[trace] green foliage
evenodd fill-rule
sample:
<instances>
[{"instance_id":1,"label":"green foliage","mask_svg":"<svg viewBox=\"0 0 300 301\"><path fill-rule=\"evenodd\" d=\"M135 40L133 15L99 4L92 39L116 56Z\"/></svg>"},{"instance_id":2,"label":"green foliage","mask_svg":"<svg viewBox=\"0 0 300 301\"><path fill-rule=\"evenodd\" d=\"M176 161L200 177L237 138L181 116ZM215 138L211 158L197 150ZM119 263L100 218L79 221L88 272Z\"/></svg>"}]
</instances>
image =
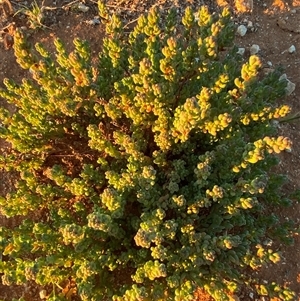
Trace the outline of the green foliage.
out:
<instances>
[{"instance_id":1,"label":"green foliage","mask_svg":"<svg viewBox=\"0 0 300 301\"><path fill-rule=\"evenodd\" d=\"M104 5L99 3L100 14L107 33L96 65L86 41L74 40L75 51L68 53L59 38L55 42L56 51L54 56L38 43L33 50L23 31L16 31L14 48L18 63L31 74L32 79L23 79L21 85L7 78L4 82L6 88L0 90L0 96L16 107L13 113L1 107L0 137L12 144L11 152L0 157L0 168L17 173L19 177L13 190L0 200L1 211L8 217L24 215L23 223L13 229L2 228L0 248L4 259L0 263L3 284L34 282L40 285L52 284L58 285L67 279L74 279L81 300L177 300L192 300L195 287L202 287L217 300L226 300L228 294L248 282L247 268L257 269L267 262L279 262L280 253L262 248L264 239L290 238L293 225L282 223L272 211L275 207L287 205L291 202L281 189L285 178L271 173L270 169L279 162L274 155L291 148L291 141L287 137L277 136L274 120L286 116L290 110L286 105L276 106L276 100L284 96L286 83L277 71L261 78L259 71L261 63L256 55L243 62L234 45L234 27L227 8L219 15L209 13L205 6L195 13L188 8L180 23L176 18L175 10L171 10L165 18L154 8L145 16L141 16L132 32L126 35L118 18L108 14ZM282 295L289 292L279 290Z\"/></svg>"},{"instance_id":2,"label":"green foliage","mask_svg":"<svg viewBox=\"0 0 300 301\"><path fill-rule=\"evenodd\" d=\"M43 4L40 8L35 0L31 3L31 8L24 6L14 14L22 13L27 16L29 27L32 29L44 28L48 27L43 24L45 18L44 13L45 6L44 8Z\"/></svg>"},{"instance_id":3,"label":"green foliage","mask_svg":"<svg viewBox=\"0 0 300 301\"><path fill-rule=\"evenodd\" d=\"M283 288L274 282L270 283L272 284L266 285L257 285L257 292L261 295L263 295L272 297L276 296L275 297L279 296L280 300L285 300L290 301L295 300L295 294L288 288Z\"/></svg>"}]
</instances>

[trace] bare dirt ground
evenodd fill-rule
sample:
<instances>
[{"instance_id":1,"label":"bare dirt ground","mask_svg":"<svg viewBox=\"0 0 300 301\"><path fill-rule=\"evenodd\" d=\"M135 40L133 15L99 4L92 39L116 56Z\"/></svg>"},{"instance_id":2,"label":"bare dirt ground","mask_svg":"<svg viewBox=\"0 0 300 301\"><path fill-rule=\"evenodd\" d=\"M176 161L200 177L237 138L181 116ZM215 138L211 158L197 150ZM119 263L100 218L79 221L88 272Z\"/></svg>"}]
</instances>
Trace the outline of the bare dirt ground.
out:
<instances>
[{"instance_id":1,"label":"bare dirt ground","mask_svg":"<svg viewBox=\"0 0 300 301\"><path fill-rule=\"evenodd\" d=\"M51 50L54 37L60 37L66 44L68 49L72 49L72 42L75 37L88 40L95 54L100 50L103 33L103 27L98 24L96 1L88 0L82 2L66 0L25 1L21 0L11 1L12 7L8 6L8 0L0 0L0 69L0 86L5 77L12 78L18 81L27 76L26 72L17 65L12 48L14 31L16 27L23 27L31 36L31 42L41 41ZM235 9L234 20L237 26L244 25L248 28L244 37L237 35L236 44L245 48L245 56L248 56L252 45L257 44L260 49L258 53L263 61L266 72L275 66L282 65L289 80L296 85L295 90L288 96L283 101L291 106L295 115L300 111L300 0L274 0L254 0L252 12L237 13L237 10L242 10L244 4L235 5L231 2L219 1L221 5L228 5ZM296 300L300 300L300 236L294 236L295 242L293 247L276 246L282 251L283 259L279 264L265 267L261 271L253 272L253 276L258 277L263 285L274 281L287 286L296 292L297 296ZM153 4L166 9L176 5L180 14L187 5L195 7L205 4L213 10L219 10L217 3L211 0L107 0L108 7L121 15L128 29L134 24L139 14L147 11ZM282 155L279 171L288 175L290 182L288 189L300 188L300 124L298 119L292 122L283 124L280 131L293 140L293 151ZM3 286L0 281L0 300L10 300L23 296L26 301L33 301L40 300L40 292L42 288L36 286L31 283L24 287L13 286L9 287ZM31 29L26 14L20 12L15 15L13 14L25 6L31 8L34 3L44 8L41 12L44 18L40 24L34 24L40 28ZM291 218L300 223L300 204L295 204L290 208L280 211L279 216L284 219ZM241 291L235 300L271 300L267 297L259 296L248 289ZM10 179L7 175L0 173L0 192L3 196L8 190L11 184ZM0 215L0 225L11 227L19 223L18 219L7 219ZM199 292L198 301L211 299ZM0 144L2 153L8 146L2 140ZM79 2L88 8L78 9ZM291 54L292 50L291 46L295 46L295 51ZM1 98L0 105L5 105Z\"/></svg>"}]
</instances>

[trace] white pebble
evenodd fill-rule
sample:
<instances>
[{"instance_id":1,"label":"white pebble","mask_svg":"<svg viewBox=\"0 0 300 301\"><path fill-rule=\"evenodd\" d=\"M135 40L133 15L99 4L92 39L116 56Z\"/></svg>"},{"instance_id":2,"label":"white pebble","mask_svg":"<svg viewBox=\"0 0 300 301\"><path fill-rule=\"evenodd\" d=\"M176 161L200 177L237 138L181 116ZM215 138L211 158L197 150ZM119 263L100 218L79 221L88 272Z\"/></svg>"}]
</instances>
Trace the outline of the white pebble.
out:
<instances>
[{"instance_id":1,"label":"white pebble","mask_svg":"<svg viewBox=\"0 0 300 301\"><path fill-rule=\"evenodd\" d=\"M79 3L77 7L78 9L79 10L83 12L87 12L89 9L90 8L82 3Z\"/></svg>"},{"instance_id":2,"label":"white pebble","mask_svg":"<svg viewBox=\"0 0 300 301\"><path fill-rule=\"evenodd\" d=\"M289 53L293 54L291 53L293 53L297 50L296 49L294 45L293 45L288 49Z\"/></svg>"},{"instance_id":3,"label":"white pebble","mask_svg":"<svg viewBox=\"0 0 300 301\"><path fill-rule=\"evenodd\" d=\"M87 24L92 25L99 25L101 23L98 17L94 17L94 19L86 21Z\"/></svg>"},{"instance_id":4,"label":"white pebble","mask_svg":"<svg viewBox=\"0 0 300 301\"><path fill-rule=\"evenodd\" d=\"M241 37L245 36L245 35L247 31L247 27L243 25L240 25L239 27L238 25L237 32Z\"/></svg>"},{"instance_id":5,"label":"white pebble","mask_svg":"<svg viewBox=\"0 0 300 301\"><path fill-rule=\"evenodd\" d=\"M250 48L250 54L252 55L256 54L260 51L260 47L256 44L253 44Z\"/></svg>"},{"instance_id":6,"label":"white pebble","mask_svg":"<svg viewBox=\"0 0 300 301\"><path fill-rule=\"evenodd\" d=\"M273 65L271 61L268 61L267 64L269 67L272 67Z\"/></svg>"},{"instance_id":7,"label":"white pebble","mask_svg":"<svg viewBox=\"0 0 300 301\"><path fill-rule=\"evenodd\" d=\"M243 56L245 52L245 48L241 48L243 47L239 48L238 49L237 53L242 56Z\"/></svg>"},{"instance_id":8,"label":"white pebble","mask_svg":"<svg viewBox=\"0 0 300 301\"><path fill-rule=\"evenodd\" d=\"M248 21L247 26L249 28L253 28L253 22L252 21Z\"/></svg>"},{"instance_id":9,"label":"white pebble","mask_svg":"<svg viewBox=\"0 0 300 301\"><path fill-rule=\"evenodd\" d=\"M249 294L249 296L252 300L254 296L254 295L251 291Z\"/></svg>"}]
</instances>

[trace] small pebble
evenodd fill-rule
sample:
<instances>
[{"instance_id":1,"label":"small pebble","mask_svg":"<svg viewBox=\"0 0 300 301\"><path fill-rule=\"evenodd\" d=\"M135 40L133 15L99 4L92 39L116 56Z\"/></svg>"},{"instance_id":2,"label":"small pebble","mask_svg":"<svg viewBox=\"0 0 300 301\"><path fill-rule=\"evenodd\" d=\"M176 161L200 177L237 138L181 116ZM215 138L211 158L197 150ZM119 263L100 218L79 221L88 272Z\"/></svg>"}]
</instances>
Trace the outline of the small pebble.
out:
<instances>
[{"instance_id":1,"label":"small pebble","mask_svg":"<svg viewBox=\"0 0 300 301\"><path fill-rule=\"evenodd\" d=\"M285 73L280 76L279 80L287 80L287 75Z\"/></svg>"},{"instance_id":2,"label":"small pebble","mask_svg":"<svg viewBox=\"0 0 300 301\"><path fill-rule=\"evenodd\" d=\"M77 7L79 11L80 10L82 12L87 12L89 9L90 8L82 3L79 3Z\"/></svg>"},{"instance_id":3,"label":"small pebble","mask_svg":"<svg viewBox=\"0 0 300 301\"><path fill-rule=\"evenodd\" d=\"M262 243L267 246L272 246L273 242L271 239L267 239Z\"/></svg>"},{"instance_id":4,"label":"small pebble","mask_svg":"<svg viewBox=\"0 0 300 301\"><path fill-rule=\"evenodd\" d=\"M241 55L242 56L243 56L245 52L245 48L241 48L243 47L239 48L238 49L237 53Z\"/></svg>"},{"instance_id":5,"label":"small pebble","mask_svg":"<svg viewBox=\"0 0 300 301\"><path fill-rule=\"evenodd\" d=\"M291 95L294 91L296 87L296 84L292 82L288 79L286 74L282 74L279 79L280 80L285 80L287 81L287 85L285 89L287 95Z\"/></svg>"},{"instance_id":6,"label":"small pebble","mask_svg":"<svg viewBox=\"0 0 300 301\"><path fill-rule=\"evenodd\" d=\"M41 290L39 293L40 298L42 299L46 299L47 298L47 294L46 290Z\"/></svg>"},{"instance_id":7,"label":"small pebble","mask_svg":"<svg viewBox=\"0 0 300 301\"><path fill-rule=\"evenodd\" d=\"M293 44L288 50L289 53L291 54L295 52L296 50L295 46Z\"/></svg>"},{"instance_id":8,"label":"small pebble","mask_svg":"<svg viewBox=\"0 0 300 301\"><path fill-rule=\"evenodd\" d=\"M273 65L271 61L268 61L267 64L269 67L272 67Z\"/></svg>"},{"instance_id":9,"label":"small pebble","mask_svg":"<svg viewBox=\"0 0 300 301\"><path fill-rule=\"evenodd\" d=\"M251 291L249 294L249 296L252 300L254 296L254 295Z\"/></svg>"},{"instance_id":10,"label":"small pebble","mask_svg":"<svg viewBox=\"0 0 300 301\"><path fill-rule=\"evenodd\" d=\"M250 54L252 55L256 54L260 51L260 47L256 44L253 44L250 48Z\"/></svg>"},{"instance_id":11,"label":"small pebble","mask_svg":"<svg viewBox=\"0 0 300 301\"><path fill-rule=\"evenodd\" d=\"M87 24L92 25L99 25L101 23L99 18L97 17L95 17L91 20L86 21Z\"/></svg>"},{"instance_id":12,"label":"small pebble","mask_svg":"<svg viewBox=\"0 0 300 301\"><path fill-rule=\"evenodd\" d=\"M244 25L240 25L239 27L238 25L237 32L241 37L245 36L245 35L247 31L247 27Z\"/></svg>"},{"instance_id":13,"label":"small pebble","mask_svg":"<svg viewBox=\"0 0 300 301\"><path fill-rule=\"evenodd\" d=\"M287 86L285 90L286 90L287 95L291 95L294 91L296 87L296 84L292 82L289 80L288 81Z\"/></svg>"},{"instance_id":14,"label":"small pebble","mask_svg":"<svg viewBox=\"0 0 300 301\"><path fill-rule=\"evenodd\" d=\"M253 28L253 22L252 21L248 21L247 26L249 28Z\"/></svg>"}]
</instances>

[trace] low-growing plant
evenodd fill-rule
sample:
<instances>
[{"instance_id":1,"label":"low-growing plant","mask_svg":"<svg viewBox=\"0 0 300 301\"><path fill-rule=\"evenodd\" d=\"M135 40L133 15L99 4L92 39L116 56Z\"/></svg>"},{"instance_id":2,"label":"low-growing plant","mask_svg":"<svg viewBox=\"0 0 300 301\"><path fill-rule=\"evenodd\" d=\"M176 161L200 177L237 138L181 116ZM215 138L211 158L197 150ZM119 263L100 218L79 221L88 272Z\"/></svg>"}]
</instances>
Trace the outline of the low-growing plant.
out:
<instances>
[{"instance_id":1,"label":"low-growing plant","mask_svg":"<svg viewBox=\"0 0 300 301\"><path fill-rule=\"evenodd\" d=\"M31 7L24 6L15 13L15 15L19 13L22 13L27 17L29 26L32 29L45 28L48 27L44 25L44 18L45 20L44 11L44 0L41 7L40 8L36 1L37 0L35 0L31 3Z\"/></svg>"},{"instance_id":2,"label":"low-growing plant","mask_svg":"<svg viewBox=\"0 0 300 301\"><path fill-rule=\"evenodd\" d=\"M291 109L286 105L277 105L276 101L285 95L286 80L279 80L281 73L277 70L265 76L260 75L261 62L258 56L252 56L245 63L234 45L234 26L227 8L220 14L210 14L207 7L201 7L195 14L189 7L180 21L173 9L164 18L156 8L140 18L130 34L123 33L123 24L115 15L110 16L103 4L99 2L100 15L107 29L96 65L87 42L75 39L73 52L68 54L61 40L55 39L55 56L38 43L33 50L23 31L16 31L14 48L18 63L31 73L32 79L25 78L20 85L9 78L4 81L6 88L0 90L0 96L17 107L13 113L1 107L1 137L11 143L11 152L0 157L2 169L19 173L15 189L0 199L1 212L8 217L24 215L23 223L13 229L2 227L0 248L3 256L0 266L3 284L34 282L40 285L52 284L60 287L68 278L74 282L81 300L192 300L196 287L204 288L215 300L226 300L243 285L250 282L249 269L257 269L266 263L280 261L280 254L262 243L267 239L282 239L287 243L291 242L292 223L282 222L273 212L276 207L289 205L291 201L281 188L287 178L269 171L278 163L277 153L291 150L290 138L277 135L276 122L288 114ZM55 290L48 300L61 300L64 295L56 295Z\"/></svg>"}]
</instances>

